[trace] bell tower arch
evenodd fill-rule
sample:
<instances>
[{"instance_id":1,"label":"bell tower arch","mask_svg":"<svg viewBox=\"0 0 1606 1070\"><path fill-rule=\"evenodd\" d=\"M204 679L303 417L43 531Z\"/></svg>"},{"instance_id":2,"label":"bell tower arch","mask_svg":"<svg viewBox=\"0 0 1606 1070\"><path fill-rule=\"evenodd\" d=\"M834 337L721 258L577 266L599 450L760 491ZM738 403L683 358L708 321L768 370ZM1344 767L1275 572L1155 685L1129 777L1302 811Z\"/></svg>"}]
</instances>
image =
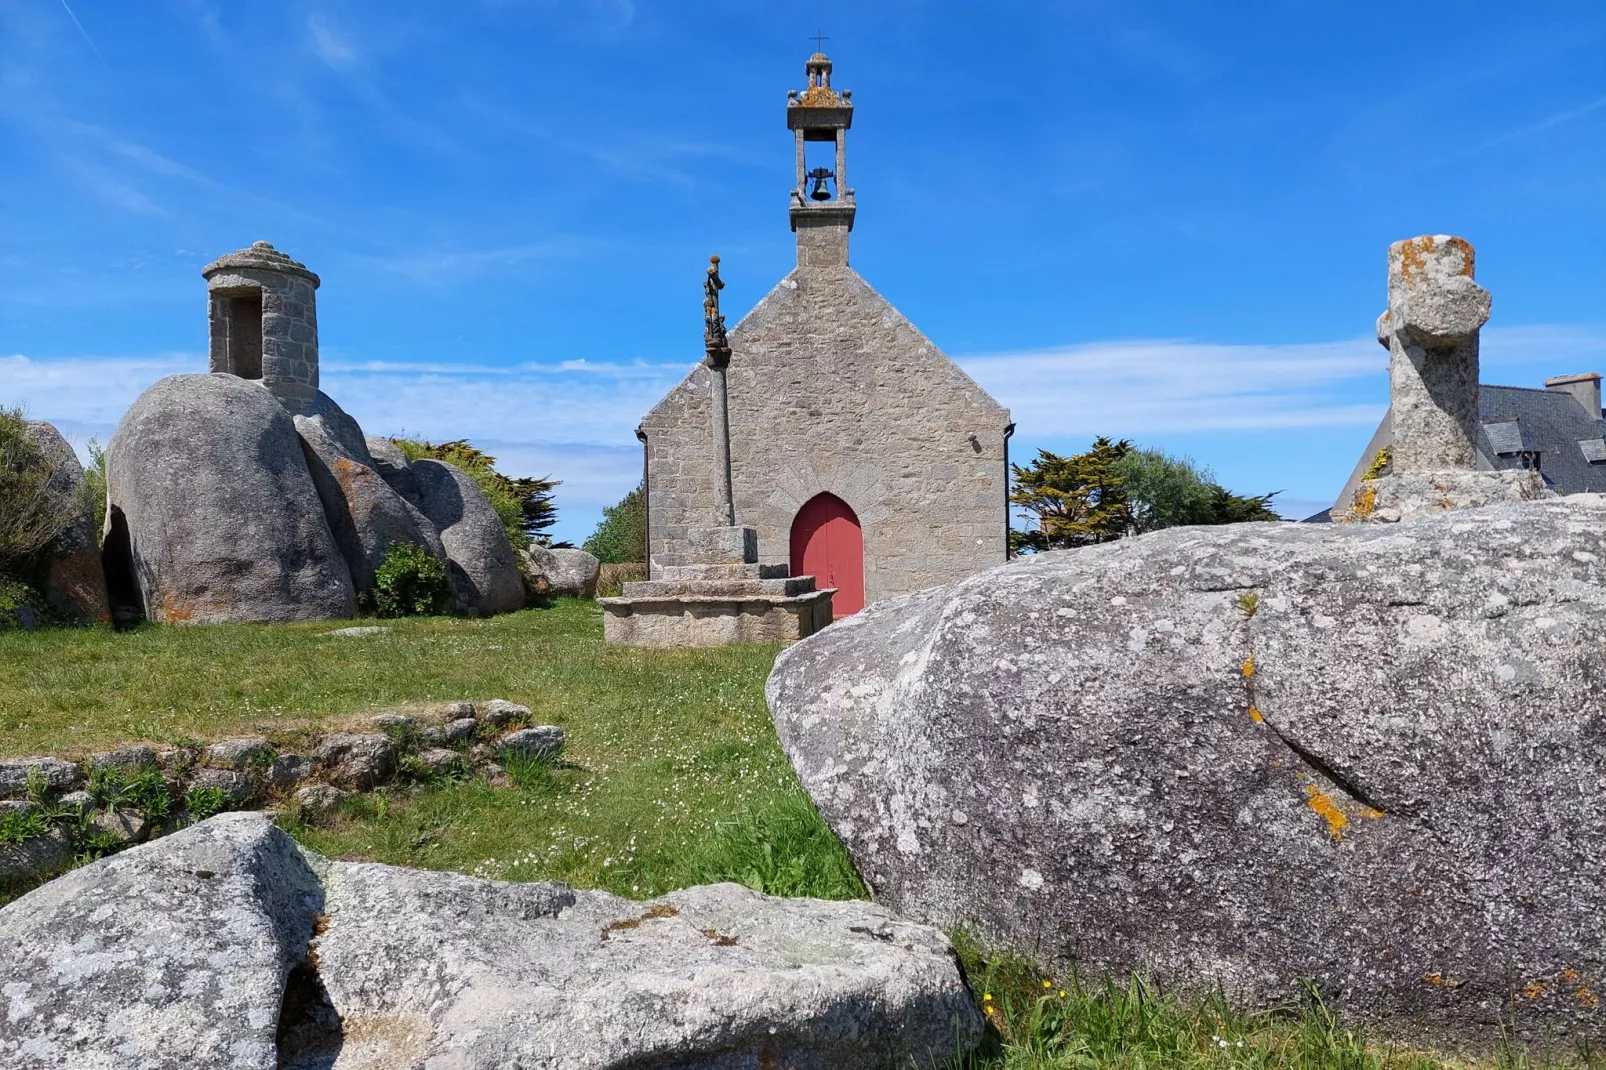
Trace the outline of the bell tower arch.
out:
<instances>
[{"instance_id":1,"label":"bell tower arch","mask_svg":"<svg viewBox=\"0 0 1606 1070\"><path fill-rule=\"evenodd\" d=\"M850 91L837 92L831 85L833 63L823 52L815 52L806 63L807 88L788 91L787 123L796 140L796 185L791 192L790 226L797 235L799 267L846 267L848 260L848 239L855 217L854 190L846 184L846 134L852 123L853 109ZM834 167L808 167L808 144L825 142L834 145Z\"/></svg>"}]
</instances>

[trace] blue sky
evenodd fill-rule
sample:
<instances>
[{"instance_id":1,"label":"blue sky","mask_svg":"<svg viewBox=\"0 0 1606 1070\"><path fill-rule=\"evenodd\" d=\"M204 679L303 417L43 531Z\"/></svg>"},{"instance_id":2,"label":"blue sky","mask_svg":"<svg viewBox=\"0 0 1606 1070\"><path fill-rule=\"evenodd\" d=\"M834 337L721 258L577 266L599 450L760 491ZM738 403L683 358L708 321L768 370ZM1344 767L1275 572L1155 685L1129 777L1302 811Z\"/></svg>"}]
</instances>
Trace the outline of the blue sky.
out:
<instances>
[{"instance_id":1,"label":"blue sky","mask_svg":"<svg viewBox=\"0 0 1606 1070\"><path fill-rule=\"evenodd\" d=\"M560 536L578 541L640 474L635 423L700 355L700 278L709 253L723 256L726 310L739 315L790 268L795 250L785 217L793 154L782 111L821 23L840 87L855 90L849 168L860 208L851 253L856 268L1014 412L1017 452L1078 449L1102 432L1193 455L1238 492L1282 489L1292 511L1313 511L1335 495L1386 403L1386 354L1370 337L1384 300L1386 244L1421 233L1456 233L1473 242L1495 312L1484 338L1484 381L1538 386L1547 375L1606 368L1606 5L1589 2L989 3L888 2L847 5L599 0L226 4L197 0L0 0L0 401L103 443L136 393L163 374L205 369L204 262L262 238L317 270L324 388L372 432L472 438L516 473L559 477Z\"/></svg>"}]
</instances>

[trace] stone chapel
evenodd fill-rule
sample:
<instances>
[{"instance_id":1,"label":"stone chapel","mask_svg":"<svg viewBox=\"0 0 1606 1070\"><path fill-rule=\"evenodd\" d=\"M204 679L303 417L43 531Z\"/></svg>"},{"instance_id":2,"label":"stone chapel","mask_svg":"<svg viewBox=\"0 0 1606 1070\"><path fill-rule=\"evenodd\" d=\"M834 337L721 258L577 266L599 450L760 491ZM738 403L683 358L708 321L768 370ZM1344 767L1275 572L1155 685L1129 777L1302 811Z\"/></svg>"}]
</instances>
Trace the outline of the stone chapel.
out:
<instances>
[{"instance_id":1,"label":"stone chapel","mask_svg":"<svg viewBox=\"0 0 1606 1070\"><path fill-rule=\"evenodd\" d=\"M850 92L832 88L832 61L818 52L806 62L807 87L788 92L787 126L795 137L796 173L789 214L797 245L797 265L729 333L728 387L729 499L736 523L758 531L758 562L817 577L820 587L836 588L834 616L846 616L881 598L943 584L1006 560L1009 414L848 265L848 240L856 215L855 192L846 182L846 137L855 111ZM700 363L642 420L650 572L675 564L690 532L731 523L717 473L720 444L712 417L714 371Z\"/></svg>"}]
</instances>

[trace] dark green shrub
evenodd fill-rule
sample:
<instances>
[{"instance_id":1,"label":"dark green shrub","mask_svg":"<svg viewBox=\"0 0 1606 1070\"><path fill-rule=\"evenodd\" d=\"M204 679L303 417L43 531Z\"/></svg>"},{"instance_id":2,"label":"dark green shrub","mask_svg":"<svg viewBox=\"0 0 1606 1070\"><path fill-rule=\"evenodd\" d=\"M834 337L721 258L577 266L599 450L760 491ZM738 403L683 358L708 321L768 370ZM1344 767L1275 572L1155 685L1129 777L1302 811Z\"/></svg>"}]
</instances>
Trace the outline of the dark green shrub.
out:
<instances>
[{"instance_id":1,"label":"dark green shrub","mask_svg":"<svg viewBox=\"0 0 1606 1070\"><path fill-rule=\"evenodd\" d=\"M34 565L36 556L48 546L72 517L74 503L61 501L50 489L51 465L29 435L21 409L0 407L0 577L21 577Z\"/></svg>"},{"instance_id":2,"label":"dark green shrub","mask_svg":"<svg viewBox=\"0 0 1606 1070\"><path fill-rule=\"evenodd\" d=\"M373 597L376 612L382 617L398 617L410 615L425 615L442 612L449 603L450 591L445 566L422 547L406 543L396 543L391 546L374 576Z\"/></svg>"},{"instance_id":3,"label":"dark green shrub","mask_svg":"<svg viewBox=\"0 0 1606 1070\"><path fill-rule=\"evenodd\" d=\"M646 521L646 504L642 486L638 485L614 506L604 508L603 517L592 534L583 544L583 549L597 557L604 565L645 561Z\"/></svg>"},{"instance_id":4,"label":"dark green shrub","mask_svg":"<svg viewBox=\"0 0 1606 1070\"><path fill-rule=\"evenodd\" d=\"M36 622L46 617L46 602L35 588L25 583L0 574L0 631L23 626L23 619L30 615Z\"/></svg>"}]
</instances>

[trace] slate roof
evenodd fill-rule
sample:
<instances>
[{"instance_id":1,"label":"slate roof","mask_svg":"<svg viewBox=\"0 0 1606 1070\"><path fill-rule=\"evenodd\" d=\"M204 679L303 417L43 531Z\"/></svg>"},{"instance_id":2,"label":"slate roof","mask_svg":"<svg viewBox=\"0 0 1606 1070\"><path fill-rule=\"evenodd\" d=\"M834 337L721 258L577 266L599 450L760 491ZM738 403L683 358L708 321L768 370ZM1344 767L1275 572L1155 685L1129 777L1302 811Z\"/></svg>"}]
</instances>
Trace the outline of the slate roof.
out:
<instances>
[{"instance_id":1,"label":"slate roof","mask_svg":"<svg viewBox=\"0 0 1606 1070\"><path fill-rule=\"evenodd\" d=\"M1497 469L1517 469L1530 466L1532 454L1538 454L1540 471L1547 485L1567 493L1606 492L1606 445L1600 445L1606 436L1606 420L1598 413L1592 417L1572 394L1554 390L1479 384L1480 435L1478 445L1484 459Z\"/></svg>"}]
</instances>

